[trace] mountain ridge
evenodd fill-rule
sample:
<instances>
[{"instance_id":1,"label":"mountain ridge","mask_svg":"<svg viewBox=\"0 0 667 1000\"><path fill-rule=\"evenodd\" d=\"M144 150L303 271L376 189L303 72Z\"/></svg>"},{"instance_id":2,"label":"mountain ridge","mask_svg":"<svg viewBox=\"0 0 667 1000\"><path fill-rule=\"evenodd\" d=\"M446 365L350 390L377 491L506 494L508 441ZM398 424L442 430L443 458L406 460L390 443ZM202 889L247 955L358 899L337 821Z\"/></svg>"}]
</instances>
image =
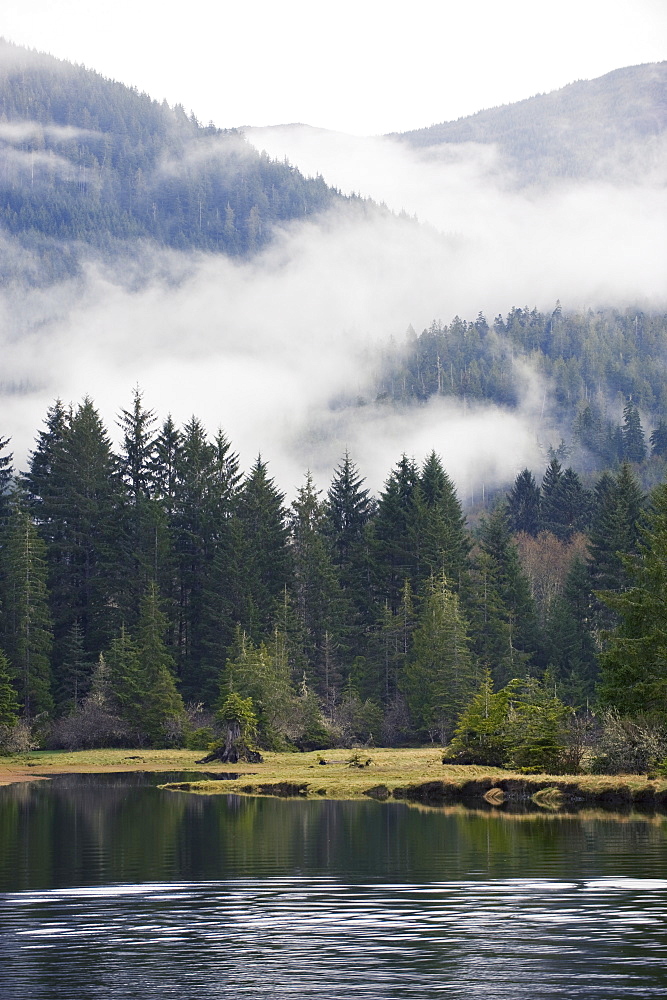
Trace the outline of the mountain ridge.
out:
<instances>
[{"instance_id":1,"label":"mountain ridge","mask_svg":"<svg viewBox=\"0 0 667 1000\"><path fill-rule=\"evenodd\" d=\"M634 172L644 173L641 160L647 153L653 161L664 153L662 143L667 133L667 61L620 68L593 80L576 81L556 90L495 108L484 109L470 116L400 133L390 133L390 137L419 148L471 142L497 145L504 160L514 168L522 182L533 183L544 177L586 179L609 177L611 164L613 179L630 178Z\"/></svg>"}]
</instances>

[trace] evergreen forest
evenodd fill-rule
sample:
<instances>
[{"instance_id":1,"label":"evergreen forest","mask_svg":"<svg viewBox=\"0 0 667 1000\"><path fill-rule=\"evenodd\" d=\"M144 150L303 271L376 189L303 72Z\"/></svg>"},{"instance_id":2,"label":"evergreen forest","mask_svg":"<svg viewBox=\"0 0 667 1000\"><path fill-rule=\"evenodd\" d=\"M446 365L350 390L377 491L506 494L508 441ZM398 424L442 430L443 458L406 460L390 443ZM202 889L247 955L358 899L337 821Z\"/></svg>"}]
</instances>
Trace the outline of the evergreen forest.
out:
<instances>
[{"instance_id":1,"label":"evergreen forest","mask_svg":"<svg viewBox=\"0 0 667 1000\"><path fill-rule=\"evenodd\" d=\"M465 511L441 455L398 455L375 496L351 453L343 452L327 483L316 483L308 471L291 502L280 490L263 455L247 470L224 431L207 429L194 414L183 427L147 406L139 387L110 430L90 397L75 405L56 400L47 412L23 469L14 462L11 427L0 427L0 747L185 746L206 751L231 722L257 747L300 750L353 745L438 743L453 761L535 768L576 768L587 746L601 770L648 769L667 759L667 381L665 374L666 314L637 306L567 311L557 302L552 310L516 306L505 316L440 321L354 358L357 377L323 408L374 406L380 417L445 399L462 409L491 405L529 415L542 448L543 468L525 470ZM7 324L24 291L63 289L89 260L103 261L118 281L132 284L158 249L192 262L195 252L247 260L268 246L277 228L347 202L363 213L383 211L253 149L237 129L222 129L87 69L0 41L0 239L0 284L8 290ZM516 183L598 176L599 151L611 132L650 167L663 130L657 108L665 73L665 64L627 69L513 106L403 136L406 143L492 142L517 166ZM25 325L39 327L42 306L27 307ZM3 392L24 391L8 379ZM563 142L551 142L558 121Z\"/></svg>"},{"instance_id":2,"label":"evergreen forest","mask_svg":"<svg viewBox=\"0 0 667 1000\"><path fill-rule=\"evenodd\" d=\"M82 67L20 48L0 39L0 226L26 250L39 254L40 268L21 275L34 282L58 280L77 270L83 258L92 252L111 260L120 252L134 256L143 242L162 247L248 256L269 242L275 224L314 214L344 199L319 177L307 178L286 162L277 162L250 146L239 131L202 124L180 106L173 107ZM9 259L0 275L5 280L13 275Z\"/></svg>"},{"instance_id":3,"label":"evergreen forest","mask_svg":"<svg viewBox=\"0 0 667 1000\"><path fill-rule=\"evenodd\" d=\"M244 475L237 454L222 430L210 435L195 416L182 427L148 409L138 388L129 407L118 412L121 447L116 450L91 398L69 408L58 401L48 410L25 471L14 470L9 439L1 441L0 724L8 749L18 729L51 746L139 745L208 747L231 694L249 707L258 745L278 749L317 749L333 745L447 743L460 760L507 760L509 733L521 731L523 744L511 743L511 760L527 767L549 763L556 732L595 711L649 718L658 728L667 722L667 680L664 642L667 486L645 495L638 477L641 465L627 456L589 485L553 451L539 480L527 469L470 527L442 460L433 452L420 464L402 454L376 497L371 494L351 455L343 454L324 492L308 474L289 505L261 456ZM644 435L628 403L623 431L627 442ZM504 724L488 736L489 705L515 728ZM530 719L538 719L537 736L525 747ZM479 705L488 706L480 731Z\"/></svg>"}]
</instances>

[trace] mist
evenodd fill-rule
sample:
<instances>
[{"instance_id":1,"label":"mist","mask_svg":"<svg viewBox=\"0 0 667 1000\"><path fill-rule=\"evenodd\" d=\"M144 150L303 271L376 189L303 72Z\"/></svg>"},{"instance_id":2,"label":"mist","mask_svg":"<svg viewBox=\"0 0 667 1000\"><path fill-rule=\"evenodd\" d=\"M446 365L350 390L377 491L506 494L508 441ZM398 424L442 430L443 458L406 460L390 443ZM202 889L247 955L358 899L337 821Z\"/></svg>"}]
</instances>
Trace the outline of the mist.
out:
<instances>
[{"instance_id":1,"label":"mist","mask_svg":"<svg viewBox=\"0 0 667 1000\"><path fill-rule=\"evenodd\" d=\"M559 298L564 309L636 304L645 309L665 307L665 178L654 163L638 184L609 181L528 190L519 188L493 148L469 146L414 152L392 140L358 140L310 128L251 130L249 141L342 189L373 197L387 209L353 203L279 229L271 246L249 261L144 248L123 266L89 262L78 278L40 288L12 285L0 295L0 344L3 356L1 437L11 436L17 465L22 468L48 407L57 397L69 404L91 395L115 439L117 411L130 406L133 387L139 384L146 404L162 421L169 412L180 426L195 413L212 435L221 426L247 469L260 452L282 489L291 497L309 468L323 490L347 449L375 492L403 452L420 462L435 448L466 502L486 489L509 482L525 465L540 470L552 430L538 422L544 387L527 368L523 404L512 413L492 406L468 407L440 399L405 409L375 404L373 392L375 349L391 339L400 346L410 325L418 332L436 319L492 317L517 305L552 309ZM5 240L4 255L27 256L15 240ZM38 259L21 264L38 270Z\"/></svg>"}]
</instances>

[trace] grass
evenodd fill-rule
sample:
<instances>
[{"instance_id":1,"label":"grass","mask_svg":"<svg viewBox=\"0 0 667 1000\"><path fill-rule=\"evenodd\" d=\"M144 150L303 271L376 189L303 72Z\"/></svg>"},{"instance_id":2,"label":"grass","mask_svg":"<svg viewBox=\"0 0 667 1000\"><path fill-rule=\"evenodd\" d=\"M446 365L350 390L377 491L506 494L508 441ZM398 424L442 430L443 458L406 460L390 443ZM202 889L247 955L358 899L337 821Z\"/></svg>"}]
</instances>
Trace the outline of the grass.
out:
<instances>
[{"instance_id":1,"label":"grass","mask_svg":"<svg viewBox=\"0 0 667 1000\"><path fill-rule=\"evenodd\" d=\"M557 809L562 804L572 801L644 806L667 805L667 777L651 781L644 775L592 776L521 775L493 767L442 765L439 747L413 749L364 749L360 751L340 750L306 753L266 753L262 764L214 765L196 765L202 751L136 749L75 751L39 751L0 759L0 784L63 773L84 773L126 771L194 771L239 773L238 779L224 782L207 780L177 783L180 789L207 794L291 794L317 798L356 799L369 794L381 799L391 797L426 803L452 801L465 797L500 806L507 800L530 802L544 809ZM368 766L351 766L350 761L356 755L360 764Z\"/></svg>"}]
</instances>

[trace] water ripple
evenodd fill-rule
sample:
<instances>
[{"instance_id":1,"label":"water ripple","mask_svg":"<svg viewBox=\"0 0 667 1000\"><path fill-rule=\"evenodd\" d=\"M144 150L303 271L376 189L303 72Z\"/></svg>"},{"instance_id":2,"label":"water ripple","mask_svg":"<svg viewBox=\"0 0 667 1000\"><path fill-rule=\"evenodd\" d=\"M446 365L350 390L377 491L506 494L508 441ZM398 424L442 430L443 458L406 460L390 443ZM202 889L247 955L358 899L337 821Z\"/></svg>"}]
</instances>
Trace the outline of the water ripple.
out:
<instances>
[{"instance_id":1,"label":"water ripple","mask_svg":"<svg viewBox=\"0 0 667 1000\"><path fill-rule=\"evenodd\" d=\"M53 1000L72 996L71 983L80 982L77 998L143 998L177 995L183 1000L240 996L386 1000L418 996L506 998L621 998L665 995L667 881L659 879L596 879L578 883L544 879L443 882L426 885L347 884L329 879L275 879L112 885L1 895L4 929L0 951L0 985L12 985L11 1000Z\"/></svg>"}]
</instances>

